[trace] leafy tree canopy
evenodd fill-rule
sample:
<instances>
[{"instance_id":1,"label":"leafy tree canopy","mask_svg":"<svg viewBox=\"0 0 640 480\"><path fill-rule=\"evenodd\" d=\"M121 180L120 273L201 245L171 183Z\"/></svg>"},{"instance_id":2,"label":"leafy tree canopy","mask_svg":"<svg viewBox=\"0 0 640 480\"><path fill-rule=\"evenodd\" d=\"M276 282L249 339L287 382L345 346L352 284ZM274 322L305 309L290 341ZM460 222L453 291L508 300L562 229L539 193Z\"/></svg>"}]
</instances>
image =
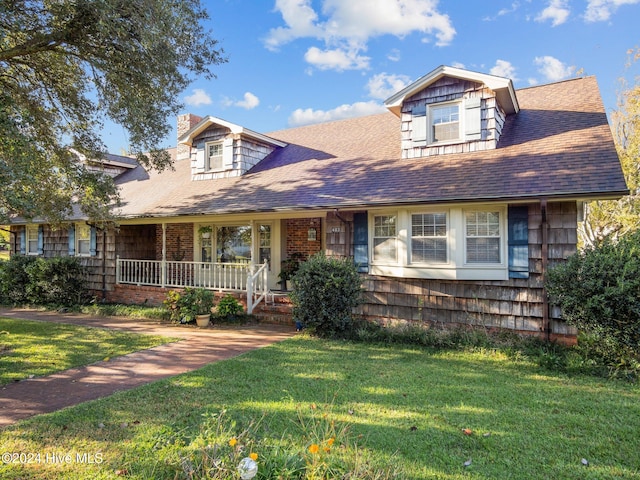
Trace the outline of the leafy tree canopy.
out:
<instances>
[{"instance_id":1,"label":"leafy tree canopy","mask_svg":"<svg viewBox=\"0 0 640 480\"><path fill-rule=\"evenodd\" d=\"M101 221L109 218L109 206L117 202L117 192L111 180L86 168L76 152L90 159L98 159L106 149L100 137L105 120L110 119L128 131L131 152L143 166L160 170L171 166L169 155L160 147L180 107L178 96L195 76L214 77L210 67L226 61L216 41L201 24L208 16L197 0L0 0L0 186L0 223L17 214L28 219L42 217L55 222L63 219L76 202L90 218Z\"/></svg>"},{"instance_id":2,"label":"leafy tree canopy","mask_svg":"<svg viewBox=\"0 0 640 480\"><path fill-rule=\"evenodd\" d=\"M629 86L623 82L623 87L618 98L618 107L612 116L614 138L630 194L617 201L603 201L593 202L588 205L588 217L579 230L582 243L588 247L599 245L607 239L614 239L620 236L640 229L640 79L636 77L634 86ZM640 47L629 51L629 67L640 60Z\"/></svg>"}]
</instances>

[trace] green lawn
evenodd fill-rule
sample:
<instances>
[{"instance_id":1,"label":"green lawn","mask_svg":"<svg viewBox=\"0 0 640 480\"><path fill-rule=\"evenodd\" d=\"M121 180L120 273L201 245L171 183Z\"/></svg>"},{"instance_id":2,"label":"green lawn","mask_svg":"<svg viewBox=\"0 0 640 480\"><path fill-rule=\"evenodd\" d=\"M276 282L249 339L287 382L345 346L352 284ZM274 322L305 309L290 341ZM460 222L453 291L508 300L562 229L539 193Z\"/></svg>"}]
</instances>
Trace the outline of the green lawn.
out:
<instances>
[{"instance_id":1,"label":"green lawn","mask_svg":"<svg viewBox=\"0 0 640 480\"><path fill-rule=\"evenodd\" d=\"M0 318L0 385L35 376L47 375L56 372L145 349L176 340L167 337L144 335L133 333L63 324L4 318Z\"/></svg>"},{"instance_id":2,"label":"green lawn","mask_svg":"<svg viewBox=\"0 0 640 480\"><path fill-rule=\"evenodd\" d=\"M288 470L281 478L324 478L339 478L346 467L361 473L343 478L454 479L640 479L640 386L589 377L570 377L547 373L529 362L512 360L498 351L432 351L415 347L377 346L315 339L301 336L193 372L51 414L37 417L0 431L0 443L4 451L36 455L28 465L0 463L0 479L56 478L131 479L199 478L205 469L214 478L238 478L238 473L219 473L251 452L258 455L259 478L278 478L274 472ZM318 475L305 477L295 476L306 465ZM231 448L229 441L235 438L239 443Z\"/></svg>"}]
</instances>

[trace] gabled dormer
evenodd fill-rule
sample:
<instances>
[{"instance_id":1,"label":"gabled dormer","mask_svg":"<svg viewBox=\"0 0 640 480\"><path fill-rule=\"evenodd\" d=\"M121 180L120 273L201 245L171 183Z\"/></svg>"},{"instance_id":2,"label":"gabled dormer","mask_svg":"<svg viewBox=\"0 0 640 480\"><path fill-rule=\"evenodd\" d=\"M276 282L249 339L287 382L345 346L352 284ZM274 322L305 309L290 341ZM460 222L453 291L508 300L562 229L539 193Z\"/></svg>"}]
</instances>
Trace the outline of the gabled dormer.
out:
<instances>
[{"instance_id":1,"label":"gabled dormer","mask_svg":"<svg viewBox=\"0 0 640 480\"><path fill-rule=\"evenodd\" d=\"M192 180L207 180L219 178L237 177L245 173L276 149L286 146L286 143L215 117L209 116L201 118L190 115L185 115L178 118L178 140L179 148L177 160L184 160L188 158L191 162Z\"/></svg>"},{"instance_id":2,"label":"gabled dormer","mask_svg":"<svg viewBox=\"0 0 640 480\"><path fill-rule=\"evenodd\" d=\"M507 115L517 113L519 108L512 81L506 78L474 72L447 66L441 66L411 84L385 101L385 106L401 119L402 139L402 158L412 158L455 153L462 153L496 148Z\"/></svg>"}]
</instances>

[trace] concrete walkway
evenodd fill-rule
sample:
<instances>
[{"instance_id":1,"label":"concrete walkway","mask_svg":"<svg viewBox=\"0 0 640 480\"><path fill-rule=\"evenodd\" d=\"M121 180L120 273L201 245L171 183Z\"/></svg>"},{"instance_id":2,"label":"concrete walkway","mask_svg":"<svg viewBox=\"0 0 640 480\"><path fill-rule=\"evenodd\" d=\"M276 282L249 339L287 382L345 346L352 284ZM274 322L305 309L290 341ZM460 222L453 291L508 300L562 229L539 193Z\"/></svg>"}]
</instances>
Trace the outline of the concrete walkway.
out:
<instances>
[{"instance_id":1,"label":"concrete walkway","mask_svg":"<svg viewBox=\"0 0 640 480\"><path fill-rule=\"evenodd\" d=\"M181 338L182 340L82 367L75 368L43 377L25 380L0 387L0 428L34 415L51 412L86 401L107 396L121 390L125 390L168 377L195 370L215 361L226 359L288 338L296 334L293 326L267 325L232 326L200 328L189 326L180 326L151 321L108 317L97 317L81 314L63 314L26 309L0 309L0 316L122 330L139 333Z\"/></svg>"}]
</instances>

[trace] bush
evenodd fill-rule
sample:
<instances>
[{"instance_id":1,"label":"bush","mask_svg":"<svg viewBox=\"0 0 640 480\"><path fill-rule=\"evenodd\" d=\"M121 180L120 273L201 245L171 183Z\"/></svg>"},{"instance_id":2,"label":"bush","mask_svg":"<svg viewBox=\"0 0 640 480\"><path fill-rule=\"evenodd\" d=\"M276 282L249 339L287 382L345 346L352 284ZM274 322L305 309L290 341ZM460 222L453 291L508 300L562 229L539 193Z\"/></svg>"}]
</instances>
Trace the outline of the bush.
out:
<instances>
[{"instance_id":1,"label":"bush","mask_svg":"<svg viewBox=\"0 0 640 480\"><path fill-rule=\"evenodd\" d=\"M75 257L58 257L47 259L39 257L17 255L3 263L0 269L0 290L3 302L16 304L27 303L46 305L70 306L85 303L89 300L89 294L86 284L86 270Z\"/></svg>"},{"instance_id":2,"label":"bush","mask_svg":"<svg viewBox=\"0 0 640 480\"><path fill-rule=\"evenodd\" d=\"M27 272L27 267L36 261L38 257L19 255L14 255L9 260L0 262L0 292L2 303L7 304L22 304L28 302L27 287L30 282L29 276Z\"/></svg>"},{"instance_id":3,"label":"bush","mask_svg":"<svg viewBox=\"0 0 640 480\"><path fill-rule=\"evenodd\" d=\"M236 316L244 312L244 309L242 305L236 298L229 294L227 294L219 301L216 310L217 315L224 318L228 319Z\"/></svg>"},{"instance_id":4,"label":"bush","mask_svg":"<svg viewBox=\"0 0 640 480\"><path fill-rule=\"evenodd\" d=\"M329 258L320 253L313 256L301 265L298 271L292 279L294 289L290 296L293 303L293 317L296 322L312 329L317 335L325 337L343 336L351 331L354 325L352 315L353 308L360 303L362 290L360 277L353 262L347 259Z\"/></svg>"},{"instance_id":5,"label":"bush","mask_svg":"<svg viewBox=\"0 0 640 480\"><path fill-rule=\"evenodd\" d=\"M210 314L214 304L214 294L212 291L202 288L185 287L182 293L172 290L168 292L163 303L164 306L169 312L170 319L175 322L184 323L188 323L194 321L197 315L201 315Z\"/></svg>"},{"instance_id":6,"label":"bush","mask_svg":"<svg viewBox=\"0 0 640 480\"><path fill-rule=\"evenodd\" d=\"M637 357L640 346L640 231L622 237L618 242L607 241L603 244L573 255L566 262L555 267L549 273L547 286L551 301L561 307L563 319L591 337L595 336L599 341L593 344L610 345L606 352L610 362L629 361L629 355ZM615 352L612 356L612 345Z\"/></svg>"}]
</instances>

